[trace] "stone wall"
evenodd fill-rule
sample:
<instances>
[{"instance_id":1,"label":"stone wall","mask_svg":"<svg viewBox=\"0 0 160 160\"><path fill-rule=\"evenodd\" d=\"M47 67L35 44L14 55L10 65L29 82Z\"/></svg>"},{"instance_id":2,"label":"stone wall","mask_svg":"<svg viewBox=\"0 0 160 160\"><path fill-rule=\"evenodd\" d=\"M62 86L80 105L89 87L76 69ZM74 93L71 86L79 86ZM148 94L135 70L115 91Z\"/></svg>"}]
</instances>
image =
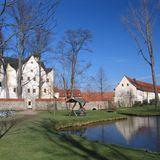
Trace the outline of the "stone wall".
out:
<instances>
[{"instance_id":1,"label":"stone wall","mask_svg":"<svg viewBox=\"0 0 160 160\"><path fill-rule=\"evenodd\" d=\"M88 110L93 110L106 109L108 108L108 101L94 101L86 103L85 107L87 111Z\"/></svg>"},{"instance_id":2,"label":"stone wall","mask_svg":"<svg viewBox=\"0 0 160 160\"><path fill-rule=\"evenodd\" d=\"M47 110L52 109L61 110L72 109L74 103L65 103L65 101L56 101L53 99L35 99L37 100L32 100L32 106L31 108L34 110ZM0 99L0 110L26 110L28 108L28 101L23 99ZM97 109L95 110L102 109L107 109L113 107L111 104L111 102L105 101L92 101L94 102L90 102L86 103L85 108L87 110L92 110ZM78 102L74 109L77 110L79 109L79 105Z\"/></svg>"},{"instance_id":3,"label":"stone wall","mask_svg":"<svg viewBox=\"0 0 160 160\"><path fill-rule=\"evenodd\" d=\"M0 110L26 110L27 109L26 104L24 99L0 99Z\"/></svg>"},{"instance_id":4,"label":"stone wall","mask_svg":"<svg viewBox=\"0 0 160 160\"><path fill-rule=\"evenodd\" d=\"M115 105L113 101L94 101L86 103L85 107L87 111L88 110L94 110L97 109L95 110L104 109L108 109L115 108Z\"/></svg>"},{"instance_id":5,"label":"stone wall","mask_svg":"<svg viewBox=\"0 0 160 160\"><path fill-rule=\"evenodd\" d=\"M67 109L68 105L67 107L65 101L56 101L52 99L36 99L33 106L33 109L37 110L41 110L54 109L55 108L57 110L62 110Z\"/></svg>"},{"instance_id":6,"label":"stone wall","mask_svg":"<svg viewBox=\"0 0 160 160\"><path fill-rule=\"evenodd\" d=\"M72 109L72 105L73 107L74 103L65 103L65 101L58 101L48 100L38 99L40 100L36 100L34 105L33 109L38 110L44 110L57 108L55 109L59 110ZM97 109L95 110L102 109L107 109L109 108L108 101L93 101L95 102L90 102L86 103L85 108L86 110L90 110ZM77 103L74 109L74 110L78 110L79 108L79 104Z\"/></svg>"}]
</instances>

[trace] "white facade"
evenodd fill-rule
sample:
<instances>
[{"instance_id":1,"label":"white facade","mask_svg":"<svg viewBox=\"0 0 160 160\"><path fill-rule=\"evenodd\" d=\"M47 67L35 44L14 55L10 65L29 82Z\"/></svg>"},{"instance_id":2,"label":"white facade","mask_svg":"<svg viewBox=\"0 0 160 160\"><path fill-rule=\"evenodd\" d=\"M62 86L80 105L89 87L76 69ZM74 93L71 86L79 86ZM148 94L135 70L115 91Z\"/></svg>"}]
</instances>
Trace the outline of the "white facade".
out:
<instances>
[{"instance_id":1,"label":"white facade","mask_svg":"<svg viewBox=\"0 0 160 160\"><path fill-rule=\"evenodd\" d=\"M154 92L150 92L142 90L137 89L136 85L134 85L134 84L130 82L129 77L128 79L125 75L116 87L115 90L115 103L119 106L131 106L136 102L144 103L143 102L143 101L147 101L149 104L150 100L156 99L155 98ZM135 79L135 83L139 83L141 81L136 81ZM160 93L158 94L159 96L160 98ZM146 83L144 82L144 84L148 84ZM133 78L132 81L134 81Z\"/></svg>"},{"instance_id":2,"label":"white facade","mask_svg":"<svg viewBox=\"0 0 160 160\"><path fill-rule=\"evenodd\" d=\"M30 100L34 99L39 98L39 67L38 60L36 56L32 56L23 64L22 84L22 98L24 98ZM9 94L7 97L6 93L6 89L4 86L4 74L3 69L1 66L0 75L0 98L17 98L17 69L8 63L6 68L7 70L7 84L9 92ZM41 98L53 98L53 89L54 77L54 73L53 69L48 69L43 65L42 64L41 71L41 76L42 80L41 81L42 85L41 90Z\"/></svg>"}]
</instances>

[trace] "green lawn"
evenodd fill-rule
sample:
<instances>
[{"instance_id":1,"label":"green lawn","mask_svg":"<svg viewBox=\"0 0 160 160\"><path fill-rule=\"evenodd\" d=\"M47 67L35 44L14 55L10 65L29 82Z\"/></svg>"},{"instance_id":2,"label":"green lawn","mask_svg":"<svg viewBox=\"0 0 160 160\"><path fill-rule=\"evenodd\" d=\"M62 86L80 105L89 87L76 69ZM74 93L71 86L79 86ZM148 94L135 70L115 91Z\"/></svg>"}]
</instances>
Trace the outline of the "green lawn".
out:
<instances>
[{"instance_id":1,"label":"green lawn","mask_svg":"<svg viewBox=\"0 0 160 160\"><path fill-rule=\"evenodd\" d=\"M20 118L15 125L11 128L7 134L0 139L0 160L160 160L160 154L155 153L151 153L140 150L133 149L129 149L122 147L114 145L106 145L95 142L90 141L80 137L74 136L68 136L60 134L54 128L59 125L64 126L67 124L73 123L75 125L79 124L80 122L87 123L91 120L92 121L98 120L98 121L106 119L111 120L111 116L115 119L116 115L118 118L122 116L115 113L109 113L102 111L93 111L87 113L87 117L69 117L64 114L67 112L56 112L55 116L52 114L45 112L40 112L35 116L29 116L23 120L24 119Z\"/></svg>"},{"instance_id":2,"label":"green lawn","mask_svg":"<svg viewBox=\"0 0 160 160\"><path fill-rule=\"evenodd\" d=\"M126 115L141 116L157 116L159 115L160 117L160 107L155 108L155 106L149 105L144 106L146 105L142 106L138 107L140 106L135 107L125 108L119 108L117 111L117 113L126 114Z\"/></svg>"},{"instance_id":3,"label":"green lawn","mask_svg":"<svg viewBox=\"0 0 160 160\"><path fill-rule=\"evenodd\" d=\"M112 120L118 120L128 118L124 115L118 114L116 112L98 111L87 111L87 116L68 116L69 111L59 111L55 113L55 115L54 117L54 113L50 114L47 113L49 112L40 112L40 115L46 118L54 119L55 123L54 124L54 129L59 129L67 127L73 127L91 124L99 122L111 121Z\"/></svg>"}]
</instances>

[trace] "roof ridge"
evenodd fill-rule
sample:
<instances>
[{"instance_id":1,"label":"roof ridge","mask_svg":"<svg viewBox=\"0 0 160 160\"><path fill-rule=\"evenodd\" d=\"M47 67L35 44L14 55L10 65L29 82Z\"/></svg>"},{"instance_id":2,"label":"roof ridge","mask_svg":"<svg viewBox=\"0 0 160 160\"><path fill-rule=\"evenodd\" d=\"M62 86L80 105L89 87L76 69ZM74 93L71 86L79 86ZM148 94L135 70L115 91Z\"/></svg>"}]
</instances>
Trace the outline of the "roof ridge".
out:
<instances>
[{"instance_id":1,"label":"roof ridge","mask_svg":"<svg viewBox=\"0 0 160 160\"><path fill-rule=\"evenodd\" d=\"M130 78L131 77L125 76L132 85L133 85L138 89L144 91L150 92L154 92L154 87L152 83L142 81ZM157 87L159 93L160 91L160 86L157 85L156 87Z\"/></svg>"},{"instance_id":2,"label":"roof ridge","mask_svg":"<svg viewBox=\"0 0 160 160\"><path fill-rule=\"evenodd\" d=\"M154 85L151 83L139 80L132 78L131 78L127 76L125 76L129 81L130 79L136 82L141 82L147 84ZM157 87L159 86L160 87L158 84Z\"/></svg>"}]
</instances>

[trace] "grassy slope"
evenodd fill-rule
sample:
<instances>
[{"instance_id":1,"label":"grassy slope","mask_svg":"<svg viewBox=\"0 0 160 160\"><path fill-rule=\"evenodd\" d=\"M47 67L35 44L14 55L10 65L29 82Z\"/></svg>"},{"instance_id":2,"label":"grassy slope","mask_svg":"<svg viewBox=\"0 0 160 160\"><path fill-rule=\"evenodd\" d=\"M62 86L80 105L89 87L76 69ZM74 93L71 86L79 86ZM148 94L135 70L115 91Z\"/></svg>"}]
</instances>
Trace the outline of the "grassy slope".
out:
<instances>
[{"instance_id":1,"label":"grassy slope","mask_svg":"<svg viewBox=\"0 0 160 160\"><path fill-rule=\"evenodd\" d=\"M156 108L154 107L156 106L140 106L142 107L138 107L124 108L120 108L117 110L117 114L118 113L129 115L142 116L154 116L158 115L156 116L160 115L160 107Z\"/></svg>"},{"instance_id":2,"label":"grassy slope","mask_svg":"<svg viewBox=\"0 0 160 160\"><path fill-rule=\"evenodd\" d=\"M56 113L55 117L51 114L44 113L40 113L38 117L34 118L30 118L24 121L21 121L10 130L0 141L0 159L3 160L51 160L93 160L141 160L145 159L150 160L160 160L160 154L154 154L139 150L128 149L114 145L106 145L94 142L89 141L79 137L75 136L67 137L69 136L62 135L55 131L52 127L56 125L57 121L60 120L64 123L64 119L69 119L66 121L73 121L71 120L79 121L72 118L64 117L62 112L60 113ZM99 113L94 111L93 115L99 117L100 117ZM106 118L111 116L105 112L102 118L106 114ZM80 121L85 121L83 117Z\"/></svg>"},{"instance_id":3,"label":"grassy slope","mask_svg":"<svg viewBox=\"0 0 160 160\"><path fill-rule=\"evenodd\" d=\"M89 124L94 123L108 121L122 119L126 118L126 116L118 114L114 112L96 111L87 111L87 116L68 116L68 111L59 111L55 113L54 120L55 121L54 126L55 129L59 129L67 127L80 126ZM50 114L50 115L46 112L40 112L41 116L48 118L53 119L53 114Z\"/></svg>"}]
</instances>

